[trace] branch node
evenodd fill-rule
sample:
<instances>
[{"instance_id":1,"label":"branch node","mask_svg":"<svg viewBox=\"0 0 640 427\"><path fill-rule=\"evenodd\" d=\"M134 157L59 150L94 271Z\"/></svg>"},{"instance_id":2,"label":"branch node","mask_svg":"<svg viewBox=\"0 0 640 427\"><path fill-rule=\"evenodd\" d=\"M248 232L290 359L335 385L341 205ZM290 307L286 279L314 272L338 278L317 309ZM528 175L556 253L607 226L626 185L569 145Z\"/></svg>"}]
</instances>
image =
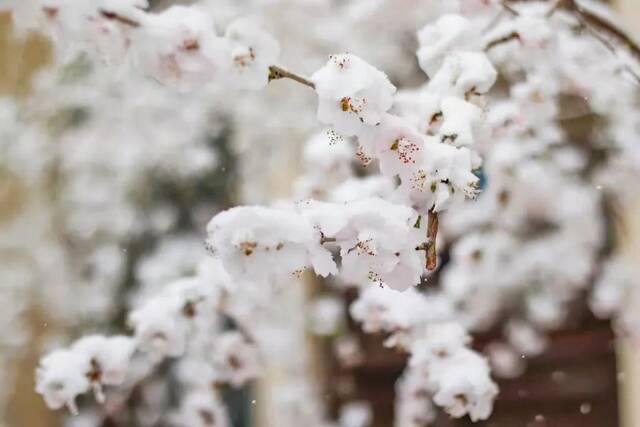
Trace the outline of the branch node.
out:
<instances>
[{"instance_id":1,"label":"branch node","mask_svg":"<svg viewBox=\"0 0 640 427\"><path fill-rule=\"evenodd\" d=\"M336 242L336 239L332 237L325 237L323 234L320 239L320 244L331 243Z\"/></svg>"}]
</instances>

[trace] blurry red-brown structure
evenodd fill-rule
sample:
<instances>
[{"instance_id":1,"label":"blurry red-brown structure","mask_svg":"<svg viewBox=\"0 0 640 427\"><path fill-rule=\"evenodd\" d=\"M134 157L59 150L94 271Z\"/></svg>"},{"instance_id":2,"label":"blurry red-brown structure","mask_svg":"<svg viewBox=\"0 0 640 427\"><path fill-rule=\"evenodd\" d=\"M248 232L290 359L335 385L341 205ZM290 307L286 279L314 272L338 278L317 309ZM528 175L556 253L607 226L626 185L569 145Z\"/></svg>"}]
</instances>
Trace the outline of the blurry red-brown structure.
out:
<instances>
[{"instance_id":1,"label":"blurry red-brown structure","mask_svg":"<svg viewBox=\"0 0 640 427\"><path fill-rule=\"evenodd\" d=\"M587 315L585 309L577 322L550 334L547 349L541 356L528 359L526 372L518 378L506 380L497 380L500 390L493 414L488 421L473 423L468 419L454 420L444 413L440 414L435 427L615 427L619 425L616 363L615 350L613 345L614 335L608 322L598 321ZM361 399L369 401L374 412L375 427L393 427L394 385L404 368L407 358L392 350L384 349L382 343L384 337L364 334L358 334L366 358L359 366L346 370L336 369L334 386L346 382L351 383L348 400ZM493 333L475 336L474 346L480 350L497 335ZM340 393L334 389L334 408L341 403Z\"/></svg>"}]
</instances>

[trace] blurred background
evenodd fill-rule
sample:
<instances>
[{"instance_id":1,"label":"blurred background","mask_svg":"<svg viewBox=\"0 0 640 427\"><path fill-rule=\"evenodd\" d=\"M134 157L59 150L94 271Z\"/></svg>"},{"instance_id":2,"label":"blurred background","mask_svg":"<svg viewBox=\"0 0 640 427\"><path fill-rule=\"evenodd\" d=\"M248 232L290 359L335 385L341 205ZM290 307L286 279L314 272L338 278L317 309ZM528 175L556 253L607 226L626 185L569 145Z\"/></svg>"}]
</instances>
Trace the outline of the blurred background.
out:
<instances>
[{"instance_id":1,"label":"blurred background","mask_svg":"<svg viewBox=\"0 0 640 427\"><path fill-rule=\"evenodd\" d=\"M48 410L34 390L34 371L43 352L90 332L120 332L126 329L126 314L138 300L153 293L157 284L194 271L197 260L205 254L202 240L206 223L215 212L240 203L263 203L292 195L291 183L304 166L300 144L314 124L313 114L299 114L314 109L312 94L301 95L285 105L276 102L288 93L280 81L264 95L250 95L232 108L203 100L206 95L189 97L155 90L154 83L142 80L128 82L139 93L135 96L80 58L61 68L52 69L53 50L47 38L37 33L15 34L10 14L0 14L0 163L0 349L0 425L8 427L63 426L66 414ZM481 426L640 426L640 343L632 339L614 338L611 323L592 318L583 301L576 304L564 329L552 333L546 352L530 360L523 376L499 382L501 390L494 417ZM300 357L270 361L265 375L255 388L227 393L235 426L294 426L297 415L282 410L284 397L275 392L281 384L296 382L300 371L311 367L313 382L335 417L346 403L364 400L371 402L377 426L392 426L394 384L404 368L404 357L382 348L382 337L363 334L354 323L346 327L358 339L364 358L358 365L343 367L332 353L333 341L308 332L307 301L323 285L308 277L308 288L294 288L282 296L280 317L284 347L295 345ZM169 365L133 397L130 408L150 425L164 425L153 418L158 406L173 406L172 383L163 381ZM640 260L640 203L622 213L614 225L622 229L618 243L629 257ZM409 45L402 51L367 53L397 81L413 82L416 64L402 61L415 46ZM640 4L635 0L609 1L632 31L640 27ZM283 24L278 30L292 65L307 52L289 40L297 38ZM243 119L261 120L259 129L240 128L234 121L236 110L243 110ZM330 39L324 46L313 46L317 65L340 41ZM575 132L587 132L593 124L587 117L564 124ZM493 340L494 330L475 336L475 346L480 349ZM268 10L274 21L283 23L296 18L280 10ZM262 118L263 110L275 104L282 108L274 117ZM441 417L437 426L471 425ZM394 38L402 40L412 37L410 31ZM165 7L170 1L154 3L155 8ZM299 69L311 71L309 64L300 64ZM385 62L404 65L385 68ZM354 295L340 295L347 301Z\"/></svg>"}]
</instances>

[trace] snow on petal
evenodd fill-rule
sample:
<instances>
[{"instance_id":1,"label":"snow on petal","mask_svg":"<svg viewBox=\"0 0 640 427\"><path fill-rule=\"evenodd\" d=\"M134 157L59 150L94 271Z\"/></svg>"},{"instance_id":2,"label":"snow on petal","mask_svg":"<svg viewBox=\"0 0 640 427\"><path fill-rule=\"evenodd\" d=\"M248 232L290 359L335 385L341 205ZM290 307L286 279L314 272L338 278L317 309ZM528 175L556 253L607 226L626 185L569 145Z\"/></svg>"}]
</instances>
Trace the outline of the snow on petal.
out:
<instances>
[{"instance_id":1,"label":"snow on petal","mask_svg":"<svg viewBox=\"0 0 640 427\"><path fill-rule=\"evenodd\" d=\"M349 136L359 133L365 126L375 126L382 120L383 114L391 108L393 101L393 96L396 90L385 74L355 55L345 53L331 56L326 64L311 76L318 98L318 121L333 126L338 133Z\"/></svg>"}]
</instances>

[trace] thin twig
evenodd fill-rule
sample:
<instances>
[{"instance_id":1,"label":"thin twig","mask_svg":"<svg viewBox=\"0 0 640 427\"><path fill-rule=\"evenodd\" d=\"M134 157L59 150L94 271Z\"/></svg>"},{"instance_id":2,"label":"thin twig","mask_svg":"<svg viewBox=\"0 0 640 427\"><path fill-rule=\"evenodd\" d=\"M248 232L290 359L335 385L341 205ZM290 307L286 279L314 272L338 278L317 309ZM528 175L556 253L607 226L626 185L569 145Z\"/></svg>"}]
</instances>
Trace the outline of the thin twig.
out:
<instances>
[{"instance_id":1,"label":"thin twig","mask_svg":"<svg viewBox=\"0 0 640 427\"><path fill-rule=\"evenodd\" d=\"M427 231L426 241L415 247L415 251L425 251L426 265L427 270L432 271L437 267L437 253L436 242L439 222L438 213L431 209L430 209L428 214Z\"/></svg>"},{"instance_id":2,"label":"thin twig","mask_svg":"<svg viewBox=\"0 0 640 427\"><path fill-rule=\"evenodd\" d=\"M519 16L520 14L518 11L508 4L506 0L502 0L500 4L501 4L502 8L514 16Z\"/></svg>"},{"instance_id":3,"label":"thin twig","mask_svg":"<svg viewBox=\"0 0 640 427\"><path fill-rule=\"evenodd\" d=\"M273 65L269 67L269 81L280 79L287 78L307 86L315 90L315 84L311 81L306 78L291 72L278 66Z\"/></svg>"},{"instance_id":4,"label":"thin twig","mask_svg":"<svg viewBox=\"0 0 640 427\"><path fill-rule=\"evenodd\" d=\"M521 38L519 34L515 31L514 31L510 33L497 39L490 41L485 45L484 50L485 52L490 50L495 47L501 44L507 43L513 40L521 41Z\"/></svg>"},{"instance_id":5,"label":"thin twig","mask_svg":"<svg viewBox=\"0 0 640 427\"><path fill-rule=\"evenodd\" d=\"M100 9L100 13L105 19L112 20L131 27L136 28L140 26L140 23L130 18L123 16L112 11L109 11L104 9Z\"/></svg>"}]
</instances>

